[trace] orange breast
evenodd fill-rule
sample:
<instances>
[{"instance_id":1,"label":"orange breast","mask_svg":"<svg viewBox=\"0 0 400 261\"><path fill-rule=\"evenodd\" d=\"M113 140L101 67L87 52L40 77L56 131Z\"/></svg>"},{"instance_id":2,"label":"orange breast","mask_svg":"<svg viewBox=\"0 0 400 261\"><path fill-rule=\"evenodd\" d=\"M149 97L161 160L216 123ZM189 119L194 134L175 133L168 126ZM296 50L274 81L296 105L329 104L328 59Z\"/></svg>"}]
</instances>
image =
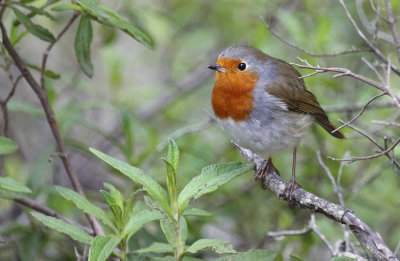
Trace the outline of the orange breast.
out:
<instances>
[{"instance_id":1,"label":"orange breast","mask_svg":"<svg viewBox=\"0 0 400 261\"><path fill-rule=\"evenodd\" d=\"M230 117L236 121L241 121L247 119L253 107L254 96L252 92L256 85L258 78L258 76L250 71L245 71L241 72L233 69L225 72L217 72L216 75L215 84L212 95L212 105L215 113L219 118L224 119ZM218 63L222 65L219 59Z\"/></svg>"}]
</instances>

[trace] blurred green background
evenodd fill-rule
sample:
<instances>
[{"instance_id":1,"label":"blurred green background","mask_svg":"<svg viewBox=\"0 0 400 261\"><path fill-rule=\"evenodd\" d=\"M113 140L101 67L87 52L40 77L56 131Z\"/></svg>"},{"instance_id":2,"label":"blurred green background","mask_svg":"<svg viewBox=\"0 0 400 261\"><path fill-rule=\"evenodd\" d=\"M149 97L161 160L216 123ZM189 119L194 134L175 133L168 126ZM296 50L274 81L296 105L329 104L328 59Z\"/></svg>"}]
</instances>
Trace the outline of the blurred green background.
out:
<instances>
[{"instance_id":1,"label":"blurred green background","mask_svg":"<svg viewBox=\"0 0 400 261\"><path fill-rule=\"evenodd\" d=\"M217 125L206 124L212 112L210 103L214 73L205 67L216 60L219 52L231 45L246 44L260 49L273 56L289 62L300 63L297 56L322 67L343 67L378 81L376 76L361 60L362 56L373 64L376 59L371 53L365 52L333 57L313 57L284 44L269 32L261 18L265 19L283 38L316 53L328 53L366 47L351 25L338 1L301 0L297 1L259 0L248 1L232 0L167 0L117 1L101 1L148 32L154 39L155 49L147 49L125 34L104 26L95 25L91 53L95 74L91 80L82 73L74 56L73 41L77 22L55 46L49 57L48 68L62 75L59 80L48 80L48 90L72 162L90 200L104 207L99 191L105 181L128 193L137 187L90 155L87 148L92 147L142 168L146 173L161 182L165 181L164 164L160 159L166 152L164 144L168 137L174 136L181 150L181 164L177 179L181 187L200 172L201 168L214 163L244 160ZM331 257L328 248L315 234L274 239L267 236L267 232L291 229L303 229L308 223L311 211L293 208L270 192L262 189L250 173L240 177L217 191L194 202L195 206L210 211L214 216L210 218L189 218L189 242L204 237L225 238L232 242L236 250L244 251L252 248L271 249L280 252L278 260L289 260L289 254L295 254L307 260L327 260ZM86 219L50 187L54 184L71 186L65 172L54 152L54 140L39 104L31 90L22 82L10 104L10 135L19 145L19 152L5 158L5 173L31 187L34 198L68 217L85 223ZM385 157L343 165L342 186L346 205L383 237L391 249L395 248L400 238L399 205L399 173ZM0 260L75 260L73 241L61 234L44 229L10 201L0 200L0 239L7 243L0 245ZM327 156L342 158L347 151L352 156L376 154L376 147L349 128L345 128L346 140L335 139L315 125L298 150L297 181L306 190L334 202L338 200L331 183L318 162L315 152L321 151L325 162L336 178L341 164L328 160ZM363 104L379 92L375 89L351 78L340 77L333 79L330 72L305 78L308 89L314 93L334 124L339 125L338 119L349 120L359 112L340 109L346 105ZM399 135L399 128L374 124L372 120L396 120L400 116L398 108L389 106L367 110L355 125L371 134L382 145L386 136L389 146ZM18 50L27 63L39 65L46 44L28 34L19 44ZM360 17L365 17L373 28L375 16L368 1L346 1L351 12L365 33L370 36ZM316 223L321 231L334 246L344 237L341 225L317 214ZM165 241L158 226L154 224L145 227L131 243L134 248L144 247L155 241ZM56 13L57 21L38 18L34 21L47 26L56 35L70 17L70 12ZM291 171L291 152L283 152L273 158L284 179L289 180ZM378 46L393 63L398 65L394 47L378 37ZM391 78L392 91L399 94L400 77L394 73ZM1 71L2 93L9 90L7 75ZM393 12L400 16L400 1L392 1ZM383 22L379 30L389 35L388 27ZM390 101L390 97L381 97L377 103ZM199 130L182 135L188 129ZM302 74L309 74L310 70L300 70ZM351 234L350 239L356 244L356 240ZM12 16L9 12L7 17L11 22Z\"/></svg>"}]
</instances>

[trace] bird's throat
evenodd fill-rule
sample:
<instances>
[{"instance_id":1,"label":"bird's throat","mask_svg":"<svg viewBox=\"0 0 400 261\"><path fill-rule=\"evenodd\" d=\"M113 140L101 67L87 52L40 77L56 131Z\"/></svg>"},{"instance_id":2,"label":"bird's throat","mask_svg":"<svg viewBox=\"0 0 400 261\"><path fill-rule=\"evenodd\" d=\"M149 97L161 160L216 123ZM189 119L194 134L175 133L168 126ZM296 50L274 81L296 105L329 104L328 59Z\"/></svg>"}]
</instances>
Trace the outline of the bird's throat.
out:
<instances>
[{"instance_id":1,"label":"bird's throat","mask_svg":"<svg viewBox=\"0 0 400 261\"><path fill-rule=\"evenodd\" d=\"M253 108L253 104L254 96L252 92L256 85L258 78L258 76L251 72L217 72L216 77L215 84L212 95L212 105L216 116L222 119L226 119L230 117L236 121L242 121L248 118Z\"/></svg>"}]
</instances>

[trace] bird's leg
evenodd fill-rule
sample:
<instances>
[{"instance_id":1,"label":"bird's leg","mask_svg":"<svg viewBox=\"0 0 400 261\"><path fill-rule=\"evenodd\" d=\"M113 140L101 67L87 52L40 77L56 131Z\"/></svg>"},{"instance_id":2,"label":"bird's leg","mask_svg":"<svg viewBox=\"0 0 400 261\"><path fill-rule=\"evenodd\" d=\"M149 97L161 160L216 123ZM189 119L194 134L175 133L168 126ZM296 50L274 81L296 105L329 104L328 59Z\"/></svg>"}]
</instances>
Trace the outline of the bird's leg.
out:
<instances>
[{"instance_id":1,"label":"bird's leg","mask_svg":"<svg viewBox=\"0 0 400 261\"><path fill-rule=\"evenodd\" d=\"M276 175L280 176L279 170L273 165L271 157L269 157L267 161L262 168L259 169L255 174L255 180L257 180L261 182L263 188L266 189L264 182L266 180L266 176L269 174L275 173Z\"/></svg>"},{"instance_id":2,"label":"bird's leg","mask_svg":"<svg viewBox=\"0 0 400 261\"><path fill-rule=\"evenodd\" d=\"M296 148L297 150L296 146L293 151L293 158L292 171L292 175L291 179L289 183L286 187L283 194L290 202L292 199L292 193L294 188L296 187L300 187L301 186L297 183L296 182L295 170L296 166Z\"/></svg>"}]
</instances>

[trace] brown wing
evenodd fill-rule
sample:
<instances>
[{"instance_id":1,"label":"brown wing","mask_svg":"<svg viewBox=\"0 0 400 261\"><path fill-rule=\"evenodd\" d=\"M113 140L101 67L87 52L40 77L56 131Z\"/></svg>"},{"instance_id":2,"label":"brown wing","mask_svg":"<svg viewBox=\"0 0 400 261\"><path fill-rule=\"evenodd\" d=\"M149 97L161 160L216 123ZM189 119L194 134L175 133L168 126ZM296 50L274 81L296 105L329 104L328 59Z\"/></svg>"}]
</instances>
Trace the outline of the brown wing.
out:
<instances>
[{"instance_id":1,"label":"brown wing","mask_svg":"<svg viewBox=\"0 0 400 261\"><path fill-rule=\"evenodd\" d=\"M266 87L267 92L279 98L287 104L289 110L307 114L311 114L314 118L315 122L321 126L329 133L333 136L341 139L345 138L342 132L338 131L334 133L331 132L336 128L329 120L327 115L318 102L314 94L313 94L306 89L303 79L299 78L301 76L298 71L289 64L283 61L276 59L278 71L278 76L270 83Z\"/></svg>"}]
</instances>

